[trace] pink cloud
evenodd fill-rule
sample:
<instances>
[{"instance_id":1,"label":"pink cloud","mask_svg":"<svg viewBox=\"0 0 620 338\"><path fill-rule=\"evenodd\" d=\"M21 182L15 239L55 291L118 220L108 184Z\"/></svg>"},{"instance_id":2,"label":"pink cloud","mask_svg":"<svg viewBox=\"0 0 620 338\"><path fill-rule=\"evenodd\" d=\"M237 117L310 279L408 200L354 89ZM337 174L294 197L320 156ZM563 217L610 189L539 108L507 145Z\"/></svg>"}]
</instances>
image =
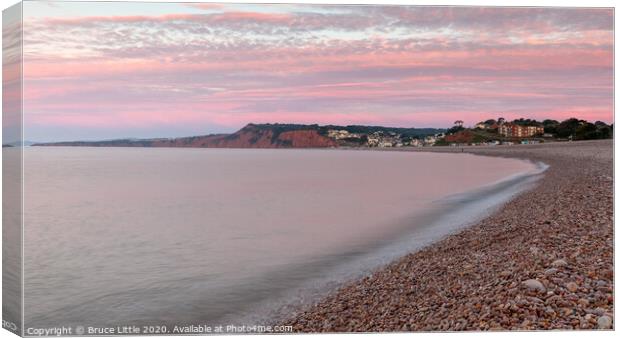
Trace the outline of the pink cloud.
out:
<instances>
[{"instance_id":1,"label":"pink cloud","mask_svg":"<svg viewBox=\"0 0 620 338\"><path fill-rule=\"evenodd\" d=\"M324 71L338 71L363 68L404 66L469 67L494 70L513 69L531 70L536 69L568 69L587 66L598 67L612 67L612 50L578 49L563 47L554 47L547 49L484 49L469 51L424 51L416 53L406 53L394 51L380 51L364 53L344 52L332 55L324 55L321 51L309 49L281 48L274 48L268 51L240 51L247 59L237 61L233 55L227 62L226 57L227 52L222 52L216 61L199 60L189 63L142 59L125 59L105 61L99 60L73 60L48 62L40 61L29 62L26 71L27 78L50 77L63 77L74 76L78 77L117 74L182 72L186 71L227 70L272 71L276 69L280 72L299 72L314 73ZM286 54L286 58L276 56Z\"/></svg>"},{"instance_id":2,"label":"pink cloud","mask_svg":"<svg viewBox=\"0 0 620 338\"><path fill-rule=\"evenodd\" d=\"M275 23L288 24L291 22L292 16L287 14L265 13L251 12L225 12L227 13L215 14L210 17L208 21L213 23L226 22L237 22L246 21L268 23Z\"/></svg>"},{"instance_id":3,"label":"pink cloud","mask_svg":"<svg viewBox=\"0 0 620 338\"><path fill-rule=\"evenodd\" d=\"M189 7L207 10L216 9L221 9L225 7L224 4L220 3L186 3L185 5Z\"/></svg>"},{"instance_id":4,"label":"pink cloud","mask_svg":"<svg viewBox=\"0 0 620 338\"><path fill-rule=\"evenodd\" d=\"M562 119L571 116L608 121L612 120L613 66L613 30L610 24L611 11L591 10L578 11L529 9L466 9L387 7L350 7L336 14L313 6L313 11L251 12L217 4L195 4L203 9L217 11L200 14L172 14L153 16L112 16L53 18L29 22L31 34L26 37L24 74L29 121L38 125L113 128L121 126L157 126L212 123L233 127L250 122L274 122L445 126L460 118L470 123L502 115L507 118L529 117Z\"/></svg>"},{"instance_id":5,"label":"pink cloud","mask_svg":"<svg viewBox=\"0 0 620 338\"><path fill-rule=\"evenodd\" d=\"M124 16L91 16L63 18L51 18L43 20L43 24L49 26L91 26L94 24L108 23L117 24L132 24L149 22L162 23L167 23L177 21L200 22L204 23L219 24L227 22L238 22L245 21L261 23L278 24L289 24L293 17L285 14L252 12L235 11L209 14L170 14L155 16L144 16L140 15Z\"/></svg>"}]
</instances>

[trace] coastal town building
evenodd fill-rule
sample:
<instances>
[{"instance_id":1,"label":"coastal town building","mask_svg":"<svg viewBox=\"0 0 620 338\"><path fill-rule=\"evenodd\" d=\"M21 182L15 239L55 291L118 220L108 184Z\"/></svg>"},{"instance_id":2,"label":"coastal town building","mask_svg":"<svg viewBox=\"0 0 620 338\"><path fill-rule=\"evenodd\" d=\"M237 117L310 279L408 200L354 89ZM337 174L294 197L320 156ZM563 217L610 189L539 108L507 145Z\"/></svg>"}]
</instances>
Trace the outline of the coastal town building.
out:
<instances>
[{"instance_id":1,"label":"coastal town building","mask_svg":"<svg viewBox=\"0 0 620 338\"><path fill-rule=\"evenodd\" d=\"M540 126L523 126L512 123L504 123L499 126L499 134L505 137L517 137L515 138L531 137L536 135L540 135L544 133L544 128Z\"/></svg>"},{"instance_id":2,"label":"coastal town building","mask_svg":"<svg viewBox=\"0 0 620 338\"><path fill-rule=\"evenodd\" d=\"M488 130L494 130L499 128L499 126L497 123L489 124L484 122L480 122L475 125L476 130L477 129Z\"/></svg>"},{"instance_id":3,"label":"coastal town building","mask_svg":"<svg viewBox=\"0 0 620 338\"><path fill-rule=\"evenodd\" d=\"M370 147L374 147L378 146L380 142L380 138L378 135L374 134L371 134L367 136L367 145Z\"/></svg>"},{"instance_id":4,"label":"coastal town building","mask_svg":"<svg viewBox=\"0 0 620 338\"><path fill-rule=\"evenodd\" d=\"M362 136L356 133L351 133L346 130L328 130L328 137L333 138L337 140L349 138L358 138Z\"/></svg>"},{"instance_id":5,"label":"coastal town building","mask_svg":"<svg viewBox=\"0 0 620 338\"><path fill-rule=\"evenodd\" d=\"M434 135L428 135L430 136L426 136L424 140L424 145L428 146L432 146L437 142L438 138Z\"/></svg>"},{"instance_id":6,"label":"coastal town building","mask_svg":"<svg viewBox=\"0 0 620 338\"><path fill-rule=\"evenodd\" d=\"M423 146L423 142L421 140L417 139L412 139L410 142L410 146L418 147Z\"/></svg>"},{"instance_id":7,"label":"coastal town building","mask_svg":"<svg viewBox=\"0 0 620 338\"><path fill-rule=\"evenodd\" d=\"M432 135L428 135L424 138L414 137L408 135L404 135L391 131L377 131L370 133L352 133L346 130L330 129L326 131L328 137L338 142L338 144L348 146L361 146L387 148L398 147L405 147L409 146L414 147L432 146L445 137L445 133L439 133Z\"/></svg>"},{"instance_id":8,"label":"coastal town building","mask_svg":"<svg viewBox=\"0 0 620 338\"><path fill-rule=\"evenodd\" d=\"M527 140L523 140L522 139L521 144L538 144L541 142L537 140L529 140L525 139Z\"/></svg>"},{"instance_id":9,"label":"coastal town building","mask_svg":"<svg viewBox=\"0 0 620 338\"><path fill-rule=\"evenodd\" d=\"M393 147L416 146L420 146L424 144L421 141L415 138L407 137L395 132L389 131L388 132L380 131L373 132L368 134L364 133L352 133L346 130L341 130L331 129L326 132L328 137L335 140L341 144L351 146L352 143L355 146L382 147Z\"/></svg>"}]
</instances>

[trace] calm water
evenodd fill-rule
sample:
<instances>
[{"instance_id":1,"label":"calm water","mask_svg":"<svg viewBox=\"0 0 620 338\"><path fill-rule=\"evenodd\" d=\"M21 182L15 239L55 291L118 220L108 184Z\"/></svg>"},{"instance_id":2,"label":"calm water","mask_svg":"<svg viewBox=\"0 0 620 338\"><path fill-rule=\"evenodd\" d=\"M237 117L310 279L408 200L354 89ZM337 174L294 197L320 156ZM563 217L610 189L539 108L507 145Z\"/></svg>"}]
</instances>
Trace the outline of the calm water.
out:
<instances>
[{"instance_id":1,"label":"calm water","mask_svg":"<svg viewBox=\"0 0 620 338\"><path fill-rule=\"evenodd\" d=\"M319 289L340 279L351 277L450 232L511 195L493 183L535 170L534 164L510 159L478 157L466 154L440 154L397 152L324 150L246 150L135 148L25 148L25 311L26 327L69 325L176 324L247 324L267 318L272 310L291 301L307 301L305 289ZM464 213L448 218L438 218L460 208ZM503 195L478 205L485 198L501 191Z\"/></svg>"}]
</instances>

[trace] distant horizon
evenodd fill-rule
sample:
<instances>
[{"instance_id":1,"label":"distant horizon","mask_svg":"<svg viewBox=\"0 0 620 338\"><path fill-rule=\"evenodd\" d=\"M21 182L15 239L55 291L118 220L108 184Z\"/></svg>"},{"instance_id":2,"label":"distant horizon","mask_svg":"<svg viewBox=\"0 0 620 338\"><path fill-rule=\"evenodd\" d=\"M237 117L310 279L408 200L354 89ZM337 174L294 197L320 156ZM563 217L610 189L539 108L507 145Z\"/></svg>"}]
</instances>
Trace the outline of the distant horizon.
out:
<instances>
[{"instance_id":1,"label":"distant horizon","mask_svg":"<svg viewBox=\"0 0 620 338\"><path fill-rule=\"evenodd\" d=\"M45 142L131 138L175 137L234 132L250 121L257 123L280 121L303 124L410 126L417 128L436 128L458 119L470 125L491 116L563 120L570 117L613 123L613 8L528 7L433 7L423 6L193 3L71 2L24 2L24 138Z\"/></svg>"},{"instance_id":2,"label":"distant horizon","mask_svg":"<svg viewBox=\"0 0 620 338\"><path fill-rule=\"evenodd\" d=\"M220 132L196 134L175 136L165 136L137 137L133 136L117 137L105 139L83 139L51 141L43 140L24 139L24 142L38 143L59 142L69 142L74 141L78 142L83 141L87 142L92 141L128 140L135 139L167 139L200 136L205 136L223 134L231 134L240 130L249 125L266 125L270 124L273 125L278 124L282 125L291 124L307 125L308 126L315 125L324 126L331 125L343 127L355 125L353 124L345 125L310 123L299 123L277 122L269 122L261 123L249 122L240 127L228 132ZM378 125L366 125L358 124L361 126L371 126L391 128L423 129L431 129L446 130L451 127L418 127L400 126Z\"/></svg>"},{"instance_id":3,"label":"distant horizon","mask_svg":"<svg viewBox=\"0 0 620 338\"><path fill-rule=\"evenodd\" d=\"M443 127L426 127L404 126L379 125L363 124L332 124L310 123L269 122L259 123L253 122L249 122L232 131L227 132L205 133L201 133L188 135L170 136L149 136L145 137L125 136L102 139L91 138L93 139L72 139L56 140L52 141L46 140L24 139L22 143L29 143L33 144L40 143L85 142L94 142L120 140L146 140L183 138L200 136L223 135L232 134L250 125L303 125L307 126L318 125L319 127L323 127L331 125L341 127L355 126L374 127L396 128L409 129L427 129L448 130L455 125L453 124ZM464 127L469 128L474 128L475 124L492 119L496 120L499 118L486 118L469 125L464 123ZM520 118L505 120L509 123ZM605 121L600 121L613 126L613 121L609 123ZM593 123L601 120L593 121L584 120L588 122ZM542 123L546 119L538 120L537 121ZM564 120L557 120L558 122L562 122ZM13 144L17 142L10 142L9 144ZM568 119L577 117L569 117Z\"/></svg>"}]
</instances>

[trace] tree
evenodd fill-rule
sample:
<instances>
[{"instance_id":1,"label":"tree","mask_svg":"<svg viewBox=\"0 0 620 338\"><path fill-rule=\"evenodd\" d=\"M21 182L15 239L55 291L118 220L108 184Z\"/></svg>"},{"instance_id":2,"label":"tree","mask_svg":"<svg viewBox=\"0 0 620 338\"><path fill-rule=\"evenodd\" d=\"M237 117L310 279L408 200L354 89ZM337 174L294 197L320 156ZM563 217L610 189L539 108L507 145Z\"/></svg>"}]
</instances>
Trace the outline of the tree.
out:
<instances>
[{"instance_id":1,"label":"tree","mask_svg":"<svg viewBox=\"0 0 620 338\"><path fill-rule=\"evenodd\" d=\"M550 119L546 119L542 122L543 124L543 126L552 125L557 125L560 123L556 120Z\"/></svg>"},{"instance_id":2,"label":"tree","mask_svg":"<svg viewBox=\"0 0 620 338\"><path fill-rule=\"evenodd\" d=\"M512 123L522 126L540 126L541 124L541 123L533 119L527 119L521 118L519 119L514 119Z\"/></svg>"},{"instance_id":3,"label":"tree","mask_svg":"<svg viewBox=\"0 0 620 338\"><path fill-rule=\"evenodd\" d=\"M612 127L601 121L597 121L593 124L596 128L595 138L598 139L603 139L612 138L613 134Z\"/></svg>"},{"instance_id":4,"label":"tree","mask_svg":"<svg viewBox=\"0 0 620 338\"><path fill-rule=\"evenodd\" d=\"M575 138L578 140L583 140L596 139L601 138L596 126L593 124L586 121L580 121L580 123L575 132Z\"/></svg>"},{"instance_id":5,"label":"tree","mask_svg":"<svg viewBox=\"0 0 620 338\"><path fill-rule=\"evenodd\" d=\"M606 126L606 127L599 128L598 130L600 134L601 138L607 139L609 138L613 138L613 131L610 126Z\"/></svg>"},{"instance_id":6,"label":"tree","mask_svg":"<svg viewBox=\"0 0 620 338\"><path fill-rule=\"evenodd\" d=\"M575 118L572 118L565 120L558 124L556 129L556 133L558 137L567 138L571 136L576 137L576 131L580 124L580 120L579 120Z\"/></svg>"},{"instance_id":7,"label":"tree","mask_svg":"<svg viewBox=\"0 0 620 338\"><path fill-rule=\"evenodd\" d=\"M613 128L605 123L597 120L595 123L591 123L585 120L580 120L575 118L571 118L561 122L557 126L557 136L566 138L571 137L576 140L581 140L604 139L613 137Z\"/></svg>"},{"instance_id":8,"label":"tree","mask_svg":"<svg viewBox=\"0 0 620 338\"><path fill-rule=\"evenodd\" d=\"M446 134L454 134L460 131L466 130L465 129L465 128L461 126L454 126L446 131Z\"/></svg>"},{"instance_id":9,"label":"tree","mask_svg":"<svg viewBox=\"0 0 620 338\"><path fill-rule=\"evenodd\" d=\"M559 124L558 120L546 119L542 122L544 128L544 132L546 133L555 134L557 133L557 127Z\"/></svg>"}]
</instances>

